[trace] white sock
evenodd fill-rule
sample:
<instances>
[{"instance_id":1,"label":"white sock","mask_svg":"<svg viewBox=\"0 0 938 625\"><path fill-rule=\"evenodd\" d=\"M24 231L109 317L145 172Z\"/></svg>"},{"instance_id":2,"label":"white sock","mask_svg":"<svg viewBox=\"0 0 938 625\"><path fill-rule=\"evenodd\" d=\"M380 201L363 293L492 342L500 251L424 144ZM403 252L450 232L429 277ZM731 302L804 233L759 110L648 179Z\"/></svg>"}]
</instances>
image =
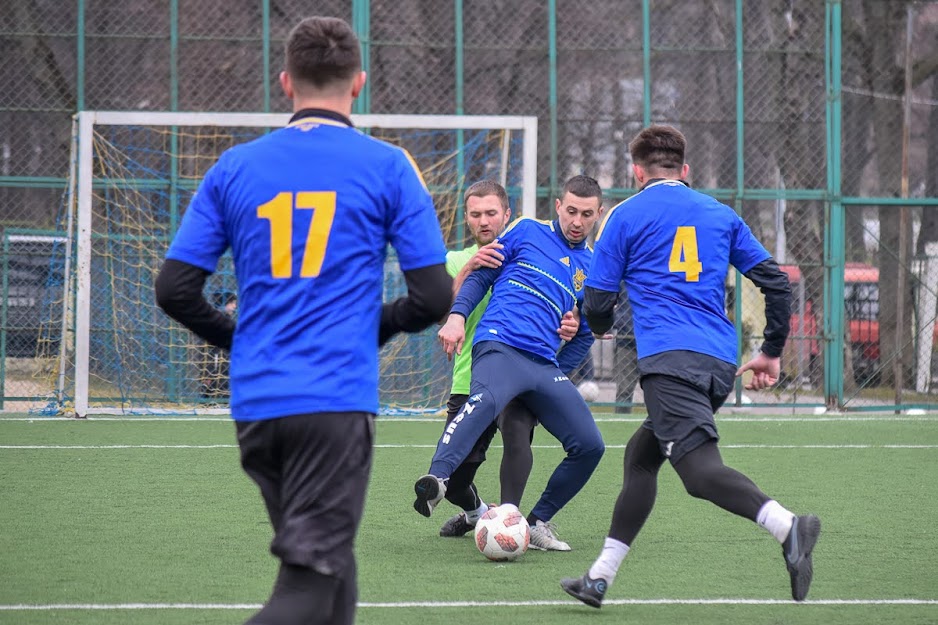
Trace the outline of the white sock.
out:
<instances>
[{"instance_id":1,"label":"white sock","mask_svg":"<svg viewBox=\"0 0 938 625\"><path fill-rule=\"evenodd\" d=\"M476 509L472 511L465 511L464 513L468 522L474 526L481 516L487 511L489 507L486 503L482 502L480 506Z\"/></svg>"},{"instance_id":2,"label":"white sock","mask_svg":"<svg viewBox=\"0 0 938 625\"><path fill-rule=\"evenodd\" d=\"M762 506L757 515L757 523L771 533L780 543L784 543L788 536L794 521L795 515L786 509L774 500L770 500Z\"/></svg>"},{"instance_id":3,"label":"white sock","mask_svg":"<svg viewBox=\"0 0 938 625\"><path fill-rule=\"evenodd\" d=\"M612 538L606 537L603 549L601 553L589 570L588 575L591 579L602 579L606 580L607 584L611 584L616 577L617 571L630 549L630 547L622 542Z\"/></svg>"}]
</instances>

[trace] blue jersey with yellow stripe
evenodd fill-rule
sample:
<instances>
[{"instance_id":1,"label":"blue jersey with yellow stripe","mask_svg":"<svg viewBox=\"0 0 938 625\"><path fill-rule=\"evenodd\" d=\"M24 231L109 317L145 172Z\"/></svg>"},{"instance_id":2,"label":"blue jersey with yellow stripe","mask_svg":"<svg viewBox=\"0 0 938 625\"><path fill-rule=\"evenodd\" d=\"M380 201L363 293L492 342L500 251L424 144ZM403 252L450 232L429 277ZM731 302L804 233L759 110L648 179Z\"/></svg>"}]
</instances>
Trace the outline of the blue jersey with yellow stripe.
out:
<instances>
[{"instance_id":1,"label":"blue jersey with yellow stripe","mask_svg":"<svg viewBox=\"0 0 938 625\"><path fill-rule=\"evenodd\" d=\"M730 263L743 274L771 256L742 219L729 207L704 194L691 189L678 180L661 180L652 182L637 194L611 209L601 224L586 286L618 293L621 280L625 281L632 309L638 356L642 358L666 351L685 350L706 354L730 363L737 361L737 343L735 327L725 314L725 281Z\"/></svg>"},{"instance_id":2,"label":"blue jersey with yellow stripe","mask_svg":"<svg viewBox=\"0 0 938 625\"><path fill-rule=\"evenodd\" d=\"M348 411L378 412L378 335L387 244L394 246L402 271L445 263L445 250L432 199L413 161L404 150L372 138L349 126L339 114L304 116L284 128L226 151L208 172L184 216L167 256L213 272L222 254L231 247L239 289L239 314L231 354L231 412L235 420L250 421L304 413Z\"/></svg>"},{"instance_id":3,"label":"blue jersey with yellow stripe","mask_svg":"<svg viewBox=\"0 0 938 625\"><path fill-rule=\"evenodd\" d=\"M556 355L561 343L557 330L564 314L582 303L584 285L592 252L587 243L570 244L563 235L557 223L522 217L511 224L497 241L505 247L501 251L505 258L499 269L481 269L469 275L454 303L452 311L467 316L472 311L477 289L492 285L491 299L476 328L474 343L490 340L498 341L518 349L533 353L556 364ZM593 338L585 321L582 317L578 335L563 351L585 345L587 349ZM580 361L586 350L579 354Z\"/></svg>"}]
</instances>

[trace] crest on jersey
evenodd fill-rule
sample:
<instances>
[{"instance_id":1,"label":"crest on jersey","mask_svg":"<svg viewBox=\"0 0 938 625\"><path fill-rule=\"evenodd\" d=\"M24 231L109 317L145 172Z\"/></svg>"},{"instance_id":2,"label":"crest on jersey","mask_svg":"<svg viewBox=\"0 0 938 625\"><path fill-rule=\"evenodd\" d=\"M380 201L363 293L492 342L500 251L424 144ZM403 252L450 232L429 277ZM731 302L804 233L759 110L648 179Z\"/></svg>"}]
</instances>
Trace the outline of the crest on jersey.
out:
<instances>
[{"instance_id":1,"label":"crest on jersey","mask_svg":"<svg viewBox=\"0 0 938 625\"><path fill-rule=\"evenodd\" d=\"M569 267L570 265L570 261L569 256L564 256L566 257L559 258L560 262Z\"/></svg>"},{"instance_id":2,"label":"crest on jersey","mask_svg":"<svg viewBox=\"0 0 938 625\"><path fill-rule=\"evenodd\" d=\"M575 291L580 291L583 287L585 280L587 277L585 273L581 268L577 268L573 276L573 285Z\"/></svg>"}]
</instances>

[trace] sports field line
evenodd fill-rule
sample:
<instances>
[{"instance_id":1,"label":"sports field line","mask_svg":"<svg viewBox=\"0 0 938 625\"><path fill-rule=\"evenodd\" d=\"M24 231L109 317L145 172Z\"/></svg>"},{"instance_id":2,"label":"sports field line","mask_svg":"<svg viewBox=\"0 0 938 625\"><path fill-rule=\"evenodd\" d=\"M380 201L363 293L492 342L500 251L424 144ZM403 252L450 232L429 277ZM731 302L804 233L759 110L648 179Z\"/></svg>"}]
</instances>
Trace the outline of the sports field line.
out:
<instances>
[{"instance_id":1,"label":"sports field line","mask_svg":"<svg viewBox=\"0 0 938 625\"><path fill-rule=\"evenodd\" d=\"M848 415L808 416L748 416L744 417L719 415L716 416L718 423L725 422L755 423L762 422L805 422L809 423L822 422L938 422L938 414L926 415L880 415L852 416ZM0 422L63 423L86 422L158 422L167 423L190 422L232 422L231 417L209 417L191 416L167 417L139 416L89 417L82 419L59 417L0 416ZM385 417L379 416L378 421L381 425L399 423L443 423L443 417ZM595 417L597 423L642 423L646 417Z\"/></svg>"},{"instance_id":2,"label":"sports field line","mask_svg":"<svg viewBox=\"0 0 938 625\"><path fill-rule=\"evenodd\" d=\"M603 606L618 605L744 605L771 606L779 605L818 606L904 606L915 605L938 606L938 599L852 599L808 600L798 603L791 600L769 599L720 598L716 599L662 599L613 599L604 601ZM18 604L0 605L0 611L70 611L157 610L256 610L261 608L261 604L221 603L125 603L121 604ZM582 605L574 601L552 600L534 600L530 601L491 601L411 602L363 602L358 604L358 608L435 608L573 606Z\"/></svg>"},{"instance_id":3,"label":"sports field line","mask_svg":"<svg viewBox=\"0 0 938 625\"><path fill-rule=\"evenodd\" d=\"M0 450L113 450L136 449L233 449L239 446L230 444L192 445L129 444L101 445L0 445ZM797 445L783 444L779 445L763 444L728 444L721 445L721 449L813 449L826 450L849 449L938 449L938 445L918 444L838 444L834 445L816 444ZM432 444L376 444L375 449L435 449L438 445ZM562 449L561 445L531 445L532 449ZM606 445L605 449L624 449L626 445ZM502 448L502 445L492 445L491 448Z\"/></svg>"}]
</instances>

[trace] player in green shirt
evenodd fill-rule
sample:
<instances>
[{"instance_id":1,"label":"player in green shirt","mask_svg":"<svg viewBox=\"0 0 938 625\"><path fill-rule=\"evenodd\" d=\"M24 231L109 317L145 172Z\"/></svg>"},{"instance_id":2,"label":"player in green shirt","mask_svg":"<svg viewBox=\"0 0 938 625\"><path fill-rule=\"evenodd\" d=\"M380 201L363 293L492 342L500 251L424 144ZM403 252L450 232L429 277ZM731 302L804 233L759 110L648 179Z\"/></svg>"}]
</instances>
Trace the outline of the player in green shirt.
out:
<instances>
[{"instance_id":1,"label":"player in green shirt","mask_svg":"<svg viewBox=\"0 0 938 625\"><path fill-rule=\"evenodd\" d=\"M502 185L490 180L482 180L470 186L464 194L466 223L475 244L462 250L448 252L446 256L446 269L454 279L453 292L455 296L468 274L482 267L499 267L503 258L497 249L502 248L495 240L508 223L511 215L507 194ZM463 510L445 523L440 530L440 535L450 537L462 536L469 532L488 507L480 498L473 480L479 467L485 459L485 453L498 427L494 422L481 437L466 460L451 477L446 499ZM469 398L471 363L471 350L463 350L454 360L452 392L447 403L447 427ZM489 292L466 320L466 342L470 341L490 298Z\"/></svg>"}]
</instances>

